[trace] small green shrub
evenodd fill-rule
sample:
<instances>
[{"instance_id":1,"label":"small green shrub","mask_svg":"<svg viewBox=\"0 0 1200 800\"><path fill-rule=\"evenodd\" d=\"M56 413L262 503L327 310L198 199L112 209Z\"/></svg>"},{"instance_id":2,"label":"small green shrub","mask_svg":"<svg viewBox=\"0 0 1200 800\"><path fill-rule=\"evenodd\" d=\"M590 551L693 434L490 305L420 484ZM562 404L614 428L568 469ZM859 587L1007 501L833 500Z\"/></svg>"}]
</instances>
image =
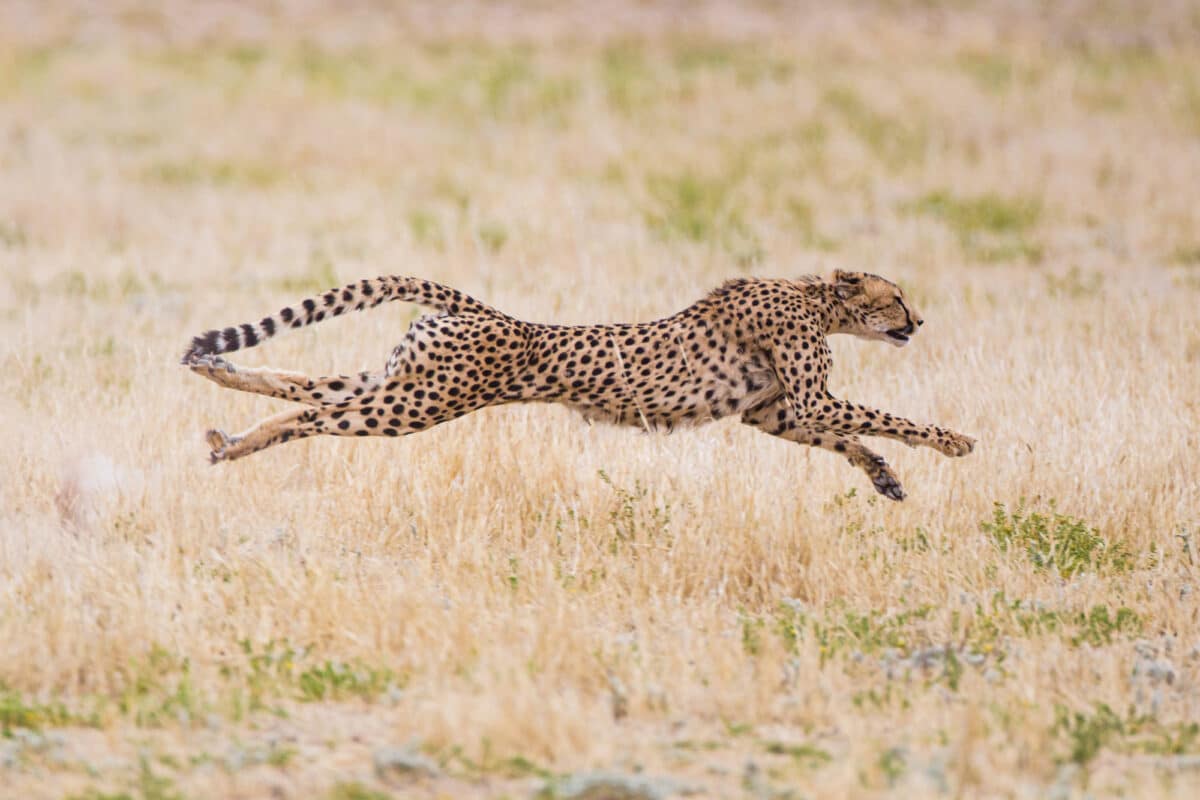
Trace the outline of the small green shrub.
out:
<instances>
[{"instance_id":1,"label":"small green shrub","mask_svg":"<svg viewBox=\"0 0 1200 800\"><path fill-rule=\"evenodd\" d=\"M1111 741L1124 735L1126 731L1125 722L1106 704L1098 704L1092 714L1078 711L1070 712L1065 706L1057 706L1056 711L1056 720L1053 732L1066 737L1068 744L1066 760L1081 765L1085 765L1092 761Z\"/></svg>"},{"instance_id":2,"label":"small green shrub","mask_svg":"<svg viewBox=\"0 0 1200 800\"><path fill-rule=\"evenodd\" d=\"M72 721L72 716L65 706L60 703L43 704L28 701L18 692L7 687L4 683L0 681L0 734L6 737L15 729L22 728L36 730L50 726L64 725Z\"/></svg>"},{"instance_id":3,"label":"small green shrub","mask_svg":"<svg viewBox=\"0 0 1200 800\"><path fill-rule=\"evenodd\" d=\"M1173 250L1170 257L1172 263L1182 266L1191 267L1200 266L1200 244L1192 244L1190 245L1180 245Z\"/></svg>"},{"instance_id":4,"label":"small green shrub","mask_svg":"<svg viewBox=\"0 0 1200 800\"><path fill-rule=\"evenodd\" d=\"M1091 712L1072 710L1060 704L1056 706L1055 722L1051 730L1052 734L1066 739L1067 749L1058 760L1086 766L1103 750L1109 749L1125 753L1174 756L1195 752L1200 742L1200 724L1193 722L1164 723L1151 716L1140 716L1130 713L1122 718L1106 704L1098 703Z\"/></svg>"},{"instance_id":5,"label":"small green shrub","mask_svg":"<svg viewBox=\"0 0 1200 800\"><path fill-rule=\"evenodd\" d=\"M390 800L391 796L384 792L375 790L357 782L342 782L335 785L328 794L328 800Z\"/></svg>"},{"instance_id":6,"label":"small green shrub","mask_svg":"<svg viewBox=\"0 0 1200 800\"><path fill-rule=\"evenodd\" d=\"M832 756L826 751L811 744L788 744L776 741L767 741L764 746L767 752L774 755L784 755L790 757L800 766L813 768L821 766L832 761Z\"/></svg>"},{"instance_id":7,"label":"small green shrub","mask_svg":"<svg viewBox=\"0 0 1200 800\"><path fill-rule=\"evenodd\" d=\"M1048 513L1028 511L1022 500L1011 513L1004 505L996 502L992 519L981 522L981 528L1002 551L1019 550L1024 552L1038 569L1052 570L1067 578L1086 570L1127 571L1133 567L1133 555L1123 543L1110 541L1083 520L1058 513L1054 501L1050 501Z\"/></svg>"},{"instance_id":8,"label":"small green shrub","mask_svg":"<svg viewBox=\"0 0 1200 800\"><path fill-rule=\"evenodd\" d=\"M615 495L613 504L608 514L609 521L613 535L611 546L612 552L616 553L622 543L669 541L671 514L670 504L660 506L645 502L649 494L648 489L639 481L635 481L633 489L617 486L605 470L599 470L598 475L601 482L610 487Z\"/></svg>"},{"instance_id":9,"label":"small green shrub","mask_svg":"<svg viewBox=\"0 0 1200 800\"><path fill-rule=\"evenodd\" d=\"M392 683L393 676L389 670L367 668L360 665L352 666L326 660L324 664L307 669L300 674L298 684L301 701L312 701L335 700L351 696L370 698L380 694Z\"/></svg>"}]
</instances>

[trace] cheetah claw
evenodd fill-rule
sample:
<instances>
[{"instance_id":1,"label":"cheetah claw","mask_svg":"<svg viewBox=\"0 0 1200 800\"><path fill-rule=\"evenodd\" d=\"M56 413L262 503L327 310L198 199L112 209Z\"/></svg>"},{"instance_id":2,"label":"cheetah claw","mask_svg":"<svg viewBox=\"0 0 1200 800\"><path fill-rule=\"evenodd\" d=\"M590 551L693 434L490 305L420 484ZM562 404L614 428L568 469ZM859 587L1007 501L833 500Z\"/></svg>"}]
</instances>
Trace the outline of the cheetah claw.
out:
<instances>
[{"instance_id":1,"label":"cheetah claw","mask_svg":"<svg viewBox=\"0 0 1200 800\"><path fill-rule=\"evenodd\" d=\"M193 372L202 373L206 372L210 374L223 369L227 372L232 373L236 371L236 366L219 355L204 355L191 358L186 364Z\"/></svg>"},{"instance_id":2,"label":"cheetah claw","mask_svg":"<svg viewBox=\"0 0 1200 800\"><path fill-rule=\"evenodd\" d=\"M873 478L873 483L876 490L893 501L904 501L906 494L898 480L890 474L885 472L878 475Z\"/></svg>"},{"instance_id":3,"label":"cheetah claw","mask_svg":"<svg viewBox=\"0 0 1200 800\"><path fill-rule=\"evenodd\" d=\"M976 443L974 438L958 433L951 431L945 431L943 435L944 439L938 448L944 455L951 457L959 457L964 456L972 452Z\"/></svg>"},{"instance_id":4,"label":"cheetah claw","mask_svg":"<svg viewBox=\"0 0 1200 800\"><path fill-rule=\"evenodd\" d=\"M225 455L225 450L232 441L229 436L220 430L213 429L206 432L205 439L211 449L210 458L210 463L215 464L224 459Z\"/></svg>"}]
</instances>

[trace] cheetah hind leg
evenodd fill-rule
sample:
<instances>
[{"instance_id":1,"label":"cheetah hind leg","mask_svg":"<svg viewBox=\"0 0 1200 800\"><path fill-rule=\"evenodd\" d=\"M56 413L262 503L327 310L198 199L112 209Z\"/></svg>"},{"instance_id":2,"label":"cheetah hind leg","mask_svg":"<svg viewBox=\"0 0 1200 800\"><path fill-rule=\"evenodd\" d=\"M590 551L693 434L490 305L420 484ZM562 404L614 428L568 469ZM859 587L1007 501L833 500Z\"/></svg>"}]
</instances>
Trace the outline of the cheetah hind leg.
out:
<instances>
[{"instance_id":1,"label":"cheetah hind leg","mask_svg":"<svg viewBox=\"0 0 1200 800\"><path fill-rule=\"evenodd\" d=\"M212 449L210 457L213 463L238 459L277 444L316 435L351 436L378 436L399 437L422 431L489 405L482 397L446 401L430 399L435 383L422 383L406 393L398 379L387 384L394 387L391 393L386 389L369 392L346 403L296 409L275 415L238 434L230 436L219 430L208 431L205 438Z\"/></svg>"},{"instance_id":2,"label":"cheetah hind leg","mask_svg":"<svg viewBox=\"0 0 1200 800\"><path fill-rule=\"evenodd\" d=\"M301 373L265 368L250 368L238 366L218 355L206 355L191 359L187 365L192 371L224 387L302 403L314 406L333 405L347 401L378 388L384 380L383 376L365 372L357 374L312 378Z\"/></svg>"}]
</instances>

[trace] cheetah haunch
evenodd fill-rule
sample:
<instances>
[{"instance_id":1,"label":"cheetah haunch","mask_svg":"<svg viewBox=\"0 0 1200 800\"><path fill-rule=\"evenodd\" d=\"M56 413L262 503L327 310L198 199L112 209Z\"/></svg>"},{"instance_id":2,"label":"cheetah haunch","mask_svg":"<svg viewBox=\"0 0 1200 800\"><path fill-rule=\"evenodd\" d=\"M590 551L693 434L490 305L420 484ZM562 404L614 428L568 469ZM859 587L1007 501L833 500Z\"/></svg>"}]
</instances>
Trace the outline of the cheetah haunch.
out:
<instances>
[{"instance_id":1,"label":"cheetah haunch","mask_svg":"<svg viewBox=\"0 0 1200 800\"><path fill-rule=\"evenodd\" d=\"M675 315L649 323L564 326L519 321L450 287L415 278L392 276L364 280L314 297L255 322L195 336L181 363L222 386L298 402L308 407L275 415L232 437L217 429L207 432L212 461L233 460L282 442L320 434L354 436L411 434L488 406L531 401L564 403L589 420L666 430L738 414L742 422L788 440L841 453L869 476L877 491L896 501L906 494L885 460L862 444L859 435L881 436L931 447L948 456L964 456L974 448L973 438L833 397L825 387L832 360L826 337L839 332L904 346L923 322L896 285L874 274L836 271L830 281L811 276L795 280L732 279ZM412 301L440 311L416 320L382 371L314 378L292 372L234 366L219 354L253 346L279 333L393 300Z\"/></svg>"}]
</instances>

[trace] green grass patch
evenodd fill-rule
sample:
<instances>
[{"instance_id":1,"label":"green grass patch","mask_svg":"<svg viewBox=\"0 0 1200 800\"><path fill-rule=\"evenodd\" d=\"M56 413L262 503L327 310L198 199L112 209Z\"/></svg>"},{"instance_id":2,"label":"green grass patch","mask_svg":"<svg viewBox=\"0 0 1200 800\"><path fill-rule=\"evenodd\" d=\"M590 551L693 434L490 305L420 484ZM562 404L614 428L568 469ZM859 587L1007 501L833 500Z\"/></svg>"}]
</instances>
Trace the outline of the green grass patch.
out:
<instances>
[{"instance_id":1,"label":"green grass patch","mask_svg":"<svg viewBox=\"0 0 1200 800\"><path fill-rule=\"evenodd\" d=\"M666 241L680 241L709 244L724 250L740 267L747 268L759 262L763 256L763 250L758 238L747 222L738 193L740 175L704 176L691 171L676 175L655 175L648 180L648 189L655 206L644 215L648 227Z\"/></svg>"},{"instance_id":2,"label":"green grass patch","mask_svg":"<svg viewBox=\"0 0 1200 800\"><path fill-rule=\"evenodd\" d=\"M415 209L409 213L407 219L410 233L415 241L419 244L429 246L441 251L445 245L445 239L440 218L433 212L421 209Z\"/></svg>"},{"instance_id":3,"label":"green grass patch","mask_svg":"<svg viewBox=\"0 0 1200 800\"><path fill-rule=\"evenodd\" d=\"M44 728L79 724L79 718L68 710L64 704L56 702L44 703L29 700L20 693L0 682L0 735L7 737L16 729L40 730Z\"/></svg>"},{"instance_id":4,"label":"green grass patch","mask_svg":"<svg viewBox=\"0 0 1200 800\"><path fill-rule=\"evenodd\" d=\"M968 51L959 54L955 60L955 65L972 80L978 88L993 94L1003 94L1015 89L1027 89L1037 84L1041 77L1041 70L1027 64L1019 64L1006 54L993 51Z\"/></svg>"},{"instance_id":5,"label":"green grass patch","mask_svg":"<svg viewBox=\"0 0 1200 800\"><path fill-rule=\"evenodd\" d=\"M787 605L782 606L775 617L775 628L788 651L797 652L801 643L811 641L817 645L822 665L840 657L855 653L866 655L878 654L890 649L906 655L915 649L930 644L928 636L923 632L924 623L934 609L927 605L895 612L873 610L861 611L834 604L820 618ZM743 624L743 643L747 637L745 624Z\"/></svg>"},{"instance_id":6,"label":"green grass patch","mask_svg":"<svg viewBox=\"0 0 1200 800\"><path fill-rule=\"evenodd\" d=\"M1130 570L1134 565L1134 554L1123 542L1110 540L1083 520L1060 513L1052 500L1046 512L1028 510L1023 500L1011 511L1003 504L996 502L992 518L981 523L980 527L1003 552L1023 552L1036 568L1052 571L1066 578L1085 571L1122 572Z\"/></svg>"},{"instance_id":7,"label":"green grass patch","mask_svg":"<svg viewBox=\"0 0 1200 800\"><path fill-rule=\"evenodd\" d=\"M327 800L391 800L391 795L385 792L373 789L359 782L340 782L335 785L326 796Z\"/></svg>"},{"instance_id":8,"label":"green grass patch","mask_svg":"<svg viewBox=\"0 0 1200 800\"><path fill-rule=\"evenodd\" d=\"M504 246L510 237L507 230L500 222L491 221L480 224L475 231L481 245L490 253L498 253Z\"/></svg>"},{"instance_id":9,"label":"green grass patch","mask_svg":"<svg viewBox=\"0 0 1200 800\"><path fill-rule=\"evenodd\" d=\"M1007 598L1003 592L996 592L987 604L977 603L973 614L964 615L957 611L952 614L951 631L954 638L965 642L971 651L1003 660L1005 639L1032 639L1047 636L1058 636L1075 648L1085 644L1095 647L1111 644L1118 639L1139 635L1145 630L1145 620L1133 610L1124 606L1116 607L1104 604L1074 609L1051 608L1039 602Z\"/></svg>"},{"instance_id":10,"label":"green grass patch","mask_svg":"<svg viewBox=\"0 0 1200 800\"><path fill-rule=\"evenodd\" d=\"M1047 272L1044 277L1049 294L1053 296L1064 296L1074 299L1093 297L1097 295L1102 291L1104 283L1104 273L1097 271L1085 273L1076 265L1074 265L1064 273L1058 274Z\"/></svg>"},{"instance_id":11,"label":"green grass patch","mask_svg":"<svg viewBox=\"0 0 1200 800\"><path fill-rule=\"evenodd\" d=\"M373 668L360 664L349 665L332 661L327 661L300 672L297 683L300 699L307 702L316 702L328 700L342 700L352 697L370 699L384 692L394 681L394 674L388 669Z\"/></svg>"},{"instance_id":12,"label":"green grass patch","mask_svg":"<svg viewBox=\"0 0 1200 800\"><path fill-rule=\"evenodd\" d=\"M267 189L280 185L291 177L287 172L266 163L220 159L214 160L197 157L189 159L162 161L146 167L141 174L143 181L173 187L211 186L224 187L241 187L257 189Z\"/></svg>"},{"instance_id":13,"label":"green grass patch","mask_svg":"<svg viewBox=\"0 0 1200 800\"><path fill-rule=\"evenodd\" d=\"M171 720L186 724L195 719L201 710L202 702L197 694L192 680L190 662L187 658L176 657L162 647L153 646L144 658L135 661L119 675L123 687L116 698L117 708L122 715L131 718L138 726L157 727Z\"/></svg>"},{"instance_id":14,"label":"green grass patch","mask_svg":"<svg viewBox=\"0 0 1200 800\"><path fill-rule=\"evenodd\" d=\"M999 235L1024 233L1037 224L1041 215L1041 206L1039 201L1027 198L1006 198L993 193L964 197L957 196L945 191L936 191L924 195L909 207L911 211L936 217L961 236L985 233Z\"/></svg>"},{"instance_id":15,"label":"green grass patch","mask_svg":"<svg viewBox=\"0 0 1200 800\"><path fill-rule=\"evenodd\" d=\"M15 221L0 219L0 246L10 249L17 249L25 247L28 242L28 237L25 229L22 225Z\"/></svg>"},{"instance_id":16,"label":"green grass patch","mask_svg":"<svg viewBox=\"0 0 1200 800\"><path fill-rule=\"evenodd\" d=\"M1086 766L1105 750L1128 754L1176 756L1200 751L1200 724L1193 722L1162 723L1154 717L1136 715L1131 712L1122 717L1106 704L1099 703L1090 710L1072 710L1062 704L1056 707L1055 722L1050 732L1064 744L1057 760Z\"/></svg>"},{"instance_id":17,"label":"green grass patch","mask_svg":"<svg viewBox=\"0 0 1200 800\"><path fill-rule=\"evenodd\" d=\"M764 81L785 82L795 73L795 65L789 61L773 57L758 44L695 40L676 44L672 49L671 60L677 71L684 75L707 72L732 74L739 85L750 86Z\"/></svg>"},{"instance_id":18,"label":"green grass patch","mask_svg":"<svg viewBox=\"0 0 1200 800\"><path fill-rule=\"evenodd\" d=\"M634 41L624 41L609 45L602 52L600 58L599 77L607 104L614 110L625 115L631 115L652 105L662 94L661 82L652 68L641 45Z\"/></svg>"},{"instance_id":19,"label":"green grass patch","mask_svg":"<svg viewBox=\"0 0 1200 800\"><path fill-rule=\"evenodd\" d=\"M946 191L933 191L906 205L903 209L911 213L928 216L938 219L955 233L964 249L976 257L988 262L1009 261L1019 259L1036 262L1042 258L1042 248L1027 237L1042 217L1042 205L1038 199L1019 197L1011 198L992 193L969 196L957 196Z\"/></svg>"},{"instance_id":20,"label":"green grass patch","mask_svg":"<svg viewBox=\"0 0 1200 800\"><path fill-rule=\"evenodd\" d=\"M826 751L811 744L791 744L775 741L769 741L764 744L766 752L773 755L781 755L789 757L798 765L805 768L814 768L822 766L832 761L832 756Z\"/></svg>"},{"instance_id":21,"label":"green grass patch","mask_svg":"<svg viewBox=\"0 0 1200 800\"><path fill-rule=\"evenodd\" d=\"M823 105L834 113L841 121L877 159L890 169L897 170L924 162L927 136L923 126L898 119L874 110L851 88L842 86L828 90L823 97Z\"/></svg>"},{"instance_id":22,"label":"green grass patch","mask_svg":"<svg viewBox=\"0 0 1200 800\"><path fill-rule=\"evenodd\" d=\"M624 545L655 543L662 545L670 541L671 508L669 504L657 505L649 501L649 490L639 481L631 488L617 486L603 469L598 474L599 479L613 491L613 500L607 516L611 534L610 553L617 554Z\"/></svg>"},{"instance_id":23,"label":"green grass patch","mask_svg":"<svg viewBox=\"0 0 1200 800\"><path fill-rule=\"evenodd\" d=\"M35 89L44 81L65 51L61 48L45 46L25 48L7 46L0 50L0 98L12 96Z\"/></svg>"},{"instance_id":24,"label":"green grass patch","mask_svg":"<svg viewBox=\"0 0 1200 800\"><path fill-rule=\"evenodd\" d=\"M1174 264L1179 266L1190 267L1200 266L1200 244L1178 245L1172 252L1170 256L1170 261Z\"/></svg>"},{"instance_id":25,"label":"green grass patch","mask_svg":"<svg viewBox=\"0 0 1200 800\"><path fill-rule=\"evenodd\" d=\"M430 46L420 51L418 58L370 48L326 49L309 44L296 50L283 60L287 69L297 75L316 96L336 100L350 99L382 106L403 105L421 112L432 112L457 121L485 118L509 121L562 123L573 109L581 92L578 76L548 67L535 49L525 45L498 46L482 45L450 47Z\"/></svg>"},{"instance_id":26,"label":"green grass patch","mask_svg":"<svg viewBox=\"0 0 1200 800\"><path fill-rule=\"evenodd\" d=\"M201 690L196 686L192 661L157 645L112 676L118 687L112 694L88 696L69 706L62 702L34 702L0 682L0 734L6 736L16 729L39 730L43 728L73 726L101 727L115 715L143 728L160 728L171 724L190 725L208 714L222 714L237 722L257 711L285 714L279 704L286 701L309 703L359 699L369 703L404 682L393 670L356 661L345 662L313 658L310 650L272 641L256 647L248 641L240 642L240 657L220 666L218 685ZM285 764L292 754L282 750L271 757L271 763Z\"/></svg>"},{"instance_id":27,"label":"green grass patch","mask_svg":"<svg viewBox=\"0 0 1200 800\"><path fill-rule=\"evenodd\" d=\"M67 796L67 800L184 800L184 795L180 792L171 778L157 774L152 769L148 758L143 756L140 761L140 768L134 789L130 792L105 793L95 789L90 789L81 794Z\"/></svg>"}]
</instances>

